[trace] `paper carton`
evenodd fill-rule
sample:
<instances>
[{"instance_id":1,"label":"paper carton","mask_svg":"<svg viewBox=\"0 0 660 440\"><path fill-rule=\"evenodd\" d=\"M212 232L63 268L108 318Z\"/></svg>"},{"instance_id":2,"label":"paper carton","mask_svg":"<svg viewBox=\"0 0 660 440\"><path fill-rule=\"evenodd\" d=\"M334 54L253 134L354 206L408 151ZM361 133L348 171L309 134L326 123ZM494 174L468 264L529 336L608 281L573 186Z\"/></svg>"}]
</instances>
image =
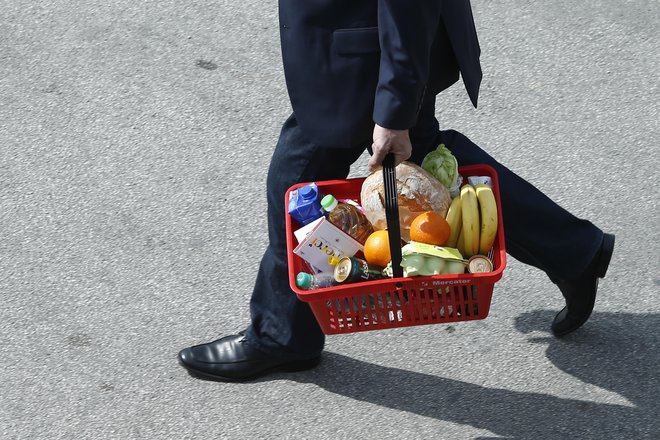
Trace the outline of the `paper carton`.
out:
<instances>
[{"instance_id":1,"label":"paper carton","mask_svg":"<svg viewBox=\"0 0 660 440\"><path fill-rule=\"evenodd\" d=\"M294 235L299 243L303 241L306 236L308 236L319 223L325 219L322 217L294 231Z\"/></svg>"},{"instance_id":2,"label":"paper carton","mask_svg":"<svg viewBox=\"0 0 660 440\"><path fill-rule=\"evenodd\" d=\"M336 256L340 258L353 256L359 251L363 251L363 246L358 242L338 228L325 218L322 218L293 251L297 255L306 261L318 272L333 272L334 268L328 261L329 256Z\"/></svg>"}]
</instances>

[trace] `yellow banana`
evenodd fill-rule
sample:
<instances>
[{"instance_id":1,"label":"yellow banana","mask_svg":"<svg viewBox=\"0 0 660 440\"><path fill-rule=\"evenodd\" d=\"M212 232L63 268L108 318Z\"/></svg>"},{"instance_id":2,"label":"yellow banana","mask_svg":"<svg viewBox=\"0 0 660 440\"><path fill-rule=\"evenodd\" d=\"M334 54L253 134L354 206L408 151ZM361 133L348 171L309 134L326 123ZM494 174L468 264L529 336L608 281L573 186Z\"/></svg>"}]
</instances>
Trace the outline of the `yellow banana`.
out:
<instances>
[{"instance_id":1,"label":"yellow banana","mask_svg":"<svg viewBox=\"0 0 660 440\"><path fill-rule=\"evenodd\" d=\"M464 234L463 229L461 226L460 230L456 245L456 249L458 249L462 256L465 257L467 256L465 248Z\"/></svg>"},{"instance_id":2,"label":"yellow banana","mask_svg":"<svg viewBox=\"0 0 660 440\"><path fill-rule=\"evenodd\" d=\"M482 184L478 184L474 186L479 204L481 224L480 232L479 249L479 254L487 255L494 243L498 225L498 219L497 206L492 189L488 185Z\"/></svg>"},{"instance_id":3,"label":"yellow banana","mask_svg":"<svg viewBox=\"0 0 660 440\"><path fill-rule=\"evenodd\" d=\"M464 256L471 257L479 252L479 244L480 226L479 209L478 202L475 190L472 185L467 184L462 187L460 192L462 213L462 228L464 236L465 253Z\"/></svg>"},{"instance_id":4,"label":"yellow banana","mask_svg":"<svg viewBox=\"0 0 660 440\"><path fill-rule=\"evenodd\" d=\"M460 196L456 196L452 201L447 214L446 219L450 227L450 236L446 244L447 247L456 248L458 240L459 235L462 228L462 218L461 201Z\"/></svg>"}]
</instances>

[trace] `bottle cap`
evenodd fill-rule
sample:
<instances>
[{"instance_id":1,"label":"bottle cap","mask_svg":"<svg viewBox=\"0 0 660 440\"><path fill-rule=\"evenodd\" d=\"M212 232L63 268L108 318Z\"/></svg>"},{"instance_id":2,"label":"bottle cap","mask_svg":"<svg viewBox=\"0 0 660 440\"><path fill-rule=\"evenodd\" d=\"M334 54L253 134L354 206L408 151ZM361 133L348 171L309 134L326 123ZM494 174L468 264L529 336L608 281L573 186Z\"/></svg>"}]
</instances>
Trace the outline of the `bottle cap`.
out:
<instances>
[{"instance_id":1,"label":"bottle cap","mask_svg":"<svg viewBox=\"0 0 660 440\"><path fill-rule=\"evenodd\" d=\"M321 200L321 204L323 208L327 211L331 211L336 207L338 203L334 196L328 194Z\"/></svg>"},{"instance_id":2,"label":"bottle cap","mask_svg":"<svg viewBox=\"0 0 660 440\"><path fill-rule=\"evenodd\" d=\"M299 272L296 278L296 285L300 288L305 289L310 287L313 280L313 276L310 274L303 272Z\"/></svg>"},{"instance_id":3,"label":"bottle cap","mask_svg":"<svg viewBox=\"0 0 660 440\"><path fill-rule=\"evenodd\" d=\"M336 266L336 264L342 259L339 257L335 256L331 256L329 257L328 258L328 263L332 266Z\"/></svg>"},{"instance_id":4,"label":"bottle cap","mask_svg":"<svg viewBox=\"0 0 660 440\"><path fill-rule=\"evenodd\" d=\"M299 189L299 193L302 198L305 199L312 199L315 195L316 192L312 185L307 185Z\"/></svg>"}]
</instances>

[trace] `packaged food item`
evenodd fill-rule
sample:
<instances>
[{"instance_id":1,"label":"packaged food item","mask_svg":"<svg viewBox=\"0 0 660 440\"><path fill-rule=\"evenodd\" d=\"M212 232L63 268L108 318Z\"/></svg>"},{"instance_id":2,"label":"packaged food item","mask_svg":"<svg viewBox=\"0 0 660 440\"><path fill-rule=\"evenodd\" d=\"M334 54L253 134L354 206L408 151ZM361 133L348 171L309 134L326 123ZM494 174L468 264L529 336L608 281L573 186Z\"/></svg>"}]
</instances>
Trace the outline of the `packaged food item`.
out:
<instances>
[{"instance_id":1,"label":"packaged food item","mask_svg":"<svg viewBox=\"0 0 660 440\"><path fill-rule=\"evenodd\" d=\"M288 212L296 221L302 225L306 225L323 216L324 212L321 206L321 200L322 196L319 192L317 185L313 182L291 192L288 203Z\"/></svg>"},{"instance_id":2,"label":"packaged food item","mask_svg":"<svg viewBox=\"0 0 660 440\"><path fill-rule=\"evenodd\" d=\"M468 181L470 185L475 186L479 184L487 185L488 187L492 188L492 180L490 176L468 176Z\"/></svg>"},{"instance_id":3,"label":"packaged food item","mask_svg":"<svg viewBox=\"0 0 660 440\"><path fill-rule=\"evenodd\" d=\"M462 257L459 251L453 248L436 246L423 243L411 242L402 247L402 256L401 265L405 277L426 276L464 273L467 262ZM391 264L384 270L387 275L392 276L392 271Z\"/></svg>"},{"instance_id":4,"label":"packaged food item","mask_svg":"<svg viewBox=\"0 0 660 440\"><path fill-rule=\"evenodd\" d=\"M485 273L493 271L493 265L491 261L487 257L483 255L473 255L468 261L467 269L469 273Z\"/></svg>"},{"instance_id":5,"label":"packaged food item","mask_svg":"<svg viewBox=\"0 0 660 440\"><path fill-rule=\"evenodd\" d=\"M299 243L303 241L318 225L322 220L323 222L324 217L321 217L294 231L294 235Z\"/></svg>"},{"instance_id":6,"label":"packaged food item","mask_svg":"<svg viewBox=\"0 0 660 440\"><path fill-rule=\"evenodd\" d=\"M331 256L329 257L328 258L328 263L333 267L337 265L337 263L342 259L340 258L335 256Z\"/></svg>"},{"instance_id":7,"label":"packaged food item","mask_svg":"<svg viewBox=\"0 0 660 440\"><path fill-rule=\"evenodd\" d=\"M340 203L344 203L349 204L355 206L363 215L364 213L364 211L360 204L355 200L351 199L338 199L336 200Z\"/></svg>"},{"instance_id":8,"label":"packaged food item","mask_svg":"<svg viewBox=\"0 0 660 440\"><path fill-rule=\"evenodd\" d=\"M363 246L324 217L316 225L303 239L294 249L293 253L303 259L313 267L315 272L333 272L334 266L330 264L329 258L334 256L340 258L351 256L363 251Z\"/></svg>"},{"instance_id":9,"label":"packaged food item","mask_svg":"<svg viewBox=\"0 0 660 440\"><path fill-rule=\"evenodd\" d=\"M374 265L370 265L367 261L353 257L347 257L340 260L335 267L334 272L334 278L339 283L345 283L360 282L376 280L386 278L383 274L383 269Z\"/></svg>"},{"instance_id":10,"label":"packaged food item","mask_svg":"<svg viewBox=\"0 0 660 440\"><path fill-rule=\"evenodd\" d=\"M321 205L328 214L327 217L333 224L362 244L364 244L366 240L373 231L373 227L367 218L357 207L352 204L338 202L333 195L326 195L321 201Z\"/></svg>"},{"instance_id":11,"label":"packaged food item","mask_svg":"<svg viewBox=\"0 0 660 440\"><path fill-rule=\"evenodd\" d=\"M334 277L334 273L325 273L325 272L314 274L310 274L305 272L301 272L297 274L296 280L296 284L299 288L307 290L312 290L334 286L338 284Z\"/></svg>"}]
</instances>

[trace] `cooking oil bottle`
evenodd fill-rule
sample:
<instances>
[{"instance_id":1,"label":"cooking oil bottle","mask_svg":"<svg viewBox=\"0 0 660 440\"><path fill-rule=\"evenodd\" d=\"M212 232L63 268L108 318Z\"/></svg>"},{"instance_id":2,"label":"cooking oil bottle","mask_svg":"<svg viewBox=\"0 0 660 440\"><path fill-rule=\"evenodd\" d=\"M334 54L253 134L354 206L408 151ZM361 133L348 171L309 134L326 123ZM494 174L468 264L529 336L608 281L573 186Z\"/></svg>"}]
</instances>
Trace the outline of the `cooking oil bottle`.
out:
<instances>
[{"instance_id":1,"label":"cooking oil bottle","mask_svg":"<svg viewBox=\"0 0 660 440\"><path fill-rule=\"evenodd\" d=\"M327 194L321 201L321 205L327 213L328 220L340 229L362 244L364 244L371 233L373 233L373 228L371 224L364 214L354 205L337 201L334 196Z\"/></svg>"}]
</instances>

